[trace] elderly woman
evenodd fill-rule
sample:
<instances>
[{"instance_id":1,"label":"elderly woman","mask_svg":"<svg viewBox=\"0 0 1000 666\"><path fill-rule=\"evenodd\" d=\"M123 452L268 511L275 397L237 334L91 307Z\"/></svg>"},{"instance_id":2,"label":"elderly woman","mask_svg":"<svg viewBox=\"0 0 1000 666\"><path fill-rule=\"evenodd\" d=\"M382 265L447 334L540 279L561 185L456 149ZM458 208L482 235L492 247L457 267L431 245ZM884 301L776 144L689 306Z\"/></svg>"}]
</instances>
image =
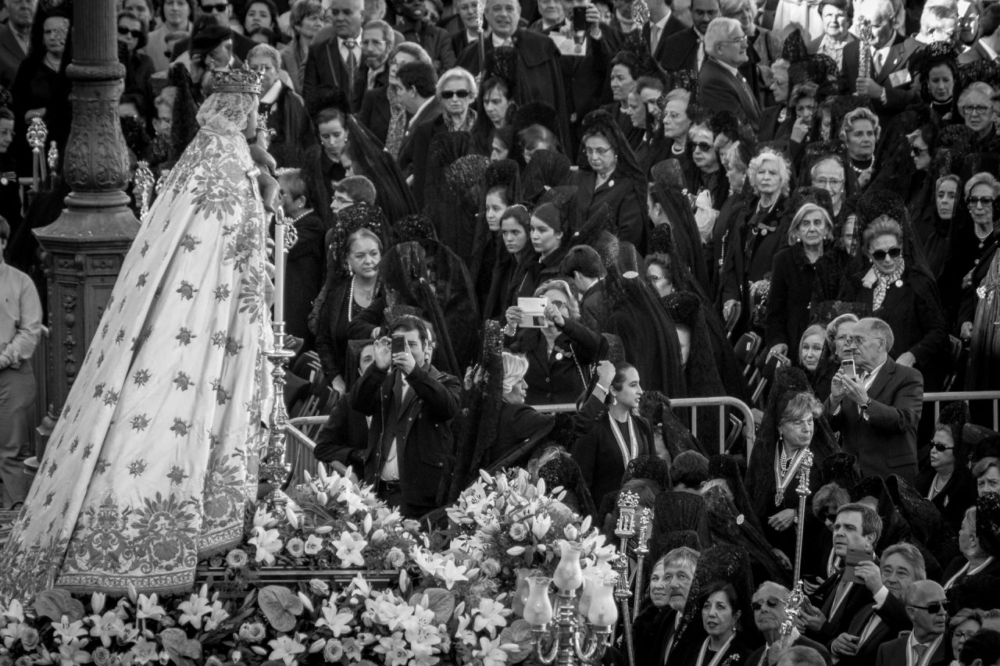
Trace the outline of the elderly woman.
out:
<instances>
[{"instance_id":1,"label":"elderly woman","mask_svg":"<svg viewBox=\"0 0 1000 666\"><path fill-rule=\"evenodd\" d=\"M805 143L809 140L812 129L817 108L817 100L818 86L812 82L806 82L795 85L789 97L789 108L792 112L792 123L789 136L791 144L790 149L794 154L800 152Z\"/></svg>"},{"instance_id":2,"label":"elderly woman","mask_svg":"<svg viewBox=\"0 0 1000 666\"><path fill-rule=\"evenodd\" d=\"M956 528L960 528L966 509L975 504L977 495L975 480L968 466L969 455L962 438L964 419L956 423L947 423L940 421L935 425L930 451L930 468L920 473L914 485L919 492L933 502L947 522Z\"/></svg>"},{"instance_id":3,"label":"elderly woman","mask_svg":"<svg viewBox=\"0 0 1000 666\"><path fill-rule=\"evenodd\" d=\"M853 3L848 0L820 0L817 7L822 23L823 33L821 37L810 44L811 52L831 57L837 65L839 71L843 69L843 52L845 47L857 38L849 32L853 13Z\"/></svg>"},{"instance_id":4,"label":"elderly woman","mask_svg":"<svg viewBox=\"0 0 1000 666\"><path fill-rule=\"evenodd\" d=\"M432 139L439 134L449 132L471 132L478 114L471 106L475 99L478 90L476 81L468 71L458 66L447 71L438 78L436 89L436 100L443 110L439 116L418 125L411 130L411 134L404 143L399 156L399 166L408 177L412 177L412 189L419 208L424 206L428 160Z\"/></svg>"},{"instance_id":5,"label":"elderly woman","mask_svg":"<svg viewBox=\"0 0 1000 666\"><path fill-rule=\"evenodd\" d=\"M774 256L766 315L765 342L773 351L788 356L791 343L799 340L809 321L811 300L816 263L823 254L825 244L833 241L833 223L826 209L813 203L806 203L796 213L791 223L787 240L789 247L777 252Z\"/></svg>"},{"instance_id":6,"label":"elderly woman","mask_svg":"<svg viewBox=\"0 0 1000 666\"><path fill-rule=\"evenodd\" d=\"M951 662L951 666L962 666L959 657L967 639L973 636L982 628L985 619L983 611L963 607L950 618L949 625L951 632L951 641L952 653L955 659Z\"/></svg>"},{"instance_id":7,"label":"elderly woman","mask_svg":"<svg viewBox=\"0 0 1000 666\"><path fill-rule=\"evenodd\" d=\"M741 607L746 604L746 600L740 600L736 587L732 583L720 580L709 583L701 589L697 602L697 610L700 611L701 635L707 636L696 644L688 644L682 653L671 659L671 663L676 663L680 666L709 666L713 664L727 664L744 663L753 650L744 640L741 630L743 620ZM692 631L687 631L684 638L692 637Z\"/></svg>"},{"instance_id":8,"label":"elderly woman","mask_svg":"<svg viewBox=\"0 0 1000 666\"><path fill-rule=\"evenodd\" d=\"M994 93L993 88L988 84L980 81L976 81L967 86L959 96L958 105L958 110L966 126L972 133L971 140L977 151L988 152L995 152L1000 148L1000 144L994 126L995 111L993 106L992 97Z\"/></svg>"},{"instance_id":9,"label":"elderly woman","mask_svg":"<svg viewBox=\"0 0 1000 666\"><path fill-rule=\"evenodd\" d=\"M841 287L840 300L863 303L873 315L889 324L895 337L894 347L888 351L897 364L909 367L915 367L923 373L925 391L933 391L939 388L947 369L945 364L948 358L948 340L944 317L934 277L920 267L908 266L903 255L904 236L901 224L886 214L875 219L864 229L861 242L862 252L873 264L866 272L846 277Z\"/></svg>"},{"instance_id":10,"label":"elderly woman","mask_svg":"<svg viewBox=\"0 0 1000 666\"><path fill-rule=\"evenodd\" d=\"M689 163L694 168L688 168L686 176L687 188L696 198L696 215L703 238L710 236L719 211L728 195L729 184L726 172L720 160L720 154L715 145L716 136L707 122L698 122L691 125L688 134Z\"/></svg>"},{"instance_id":11,"label":"elderly woman","mask_svg":"<svg viewBox=\"0 0 1000 666\"><path fill-rule=\"evenodd\" d=\"M281 49L283 67L290 75L296 92L300 92L304 89L303 84L306 58L311 44L315 36L324 26L324 12L322 3L317 0L301 0L292 6L289 23L293 34L292 40Z\"/></svg>"},{"instance_id":12,"label":"elderly woman","mask_svg":"<svg viewBox=\"0 0 1000 666\"><path fill-rule=\"evenodd\" d=\"M754 284L768 279L773 266L774 254L788 239L780 239L776 233L783 213L789 190L790 171L788 163L781 154L768 147L751 160L748 169L748 177L754 196L745 198L746 204L741 208L735 208L730 219L717 222L724 224L729 237L724 252L721 281L722 290L723 318L728 319L735 304L742 301L744 313L749 312L750 303L758 288ZM761 312L758 326L762 326L765 312Z\"/></svg>"},{"instance_id":13,"label":"elderly woman","mask_svg":"<svg viewBox=\"0 0 1000 666\"><path fill-rule=\"evenodd\" d=\"M990 493L1000 493L1000 459L993 457L984 457L975 463L972 469L973 476L976 480L977 492L979 496Z\"/></svg>"},{"instance_id":14,"label":"elderly woman","mask_svg":"<svg viewBox=\"0 0 1000 666\"><path fill-rule=\"evenodd\" d=\"M617 491L629 462L640 456L654 452L652 427L644 417L638 415L639 401L643 392L638 371L628 363L613 364L605 360L598 365L596 382L593 390L574 419L574 428L578 437L569 451L579 465L585 481L593 498L604 498L606 494Z\"/></svg>"},{"instance_id":15,"label":"elderly woman","mask_svg":"<svg viewBox=\"0 0 1000 666\"><path fill-rule=\"evenodd\" d=\"M160 8L161 23L156 29L149 32L146 45L140 51L148 56L153 64L154 71L159 72L167 70L172 60L172 50L168 45L167 36L176 33L185 33L190 34L195 13L195 6L193 0L164 0Z\"/></svg>"},{"instance_id":16,"label":"elderly woman","mask_svg":"<svg viewBox=\"0 0 1000 666\"><path fill-rule=\"evenodd\" d=\"M575 403L590 380L589 366L598 359L602 341L601 336L580 323L578 303L572 289L564 280L549 280L535 289L534 298L546 298L547 304L544 313L544 324L541 328L523 326L529 323L518 306L512 306L506 310L505 346L512 352L524 354L530 363L524 379L527 383L526 404L537 405Z\"/></svg>"},{"instance_id":17,"label":"elderly woman","mask_svg":"<svg viewBox=\"0 0 1000 666\"><path fill-rule=\"evenodd\" d=\"M644 253L650 224L646 215L644 177L633 152L620 128L608 113L598 110L589 114L584 121L584 132L582 140L585 161L580 164L580 170L572 175L570 184L577 187L576 202L583 219L590 219L603 205L607 207L614 225L613 231L620 241L631 243Z\"/></svg>"},{"instance_id":18,"label":"elderly woman","mask_svg":"<svg viewBox=\"0 0 1000 666\"><path fill-rule=\"evenodd\" d=\"M525 356L504 351L502 355L503 375L499 426L495 445L486 453L481 463L482 468L516 467L527 461L533 449L553 427L555 416L550 414L541 414L532 407L525 404L528 388L525 376L529 369L529 361Z\"/></svg>"},{"instance_id":19,"label":"elderly woman","mask_svg":"<svg viewBox=\"0 0 1000 666\"><path fill-rule=\"evenodd\" d=\"M875 149L880 133L878 117L866 107L859 107L845 115L839 131L839 137L844 144L847 154L847 176L848 180L847 191L851 193L859 193L867 187L875 172Z\"/></svg>"},{"instance_id":20,"label":"elderly woman","mask_svg":"<svg viewBox=\"0 0 1000 666\"><path fill-rule=\"evenodd\" d=\"M845 313L834 318L830 323L825 326L824 336L824 350L820 354L818 365L814 370L809 370L805 363L799 362L804 369L817 396L823 403L829 396L832 378L840 368L845 356L844 352L851 325L858 321L858 317L850 313ZM812 327L803 334L802 344L799 349L806 344L806 340Z\"/></svg>"},{"instance_id":21,"label":"elderly woman","mask_svg":"<svg viewBox=\"0 0 1000 666\"><path fill-rule=\"evenodd\" d=\"M118 13L117 22L118 42L126 46L128 53L128 59L126 63L125 94L137 94L145 96L148 89L150 76L156 71L151 59L140 50L148 43L148 23L137 15L129 11L123 11Z\"/></svg>"},{"instance_id":22,"label":"elderly woman","mask_svg":"<svg viewBox=\"0 0 1000 666\"><path fill-rule=\"evenodd\" d=\"M962 299L959 316L962 338L970 339L978 298L975 291L985 278L995 255L1000 237L996 229L995 201L1000 193L1000 182L989 172L980 172L971 177L964 186L963 199L973 224L954 232L948 270L948 285L949 293L961 291Z\"/></svg>"},{"instance_id":23,"label":"elderly woman","mask_svg":"<svg viewBox=\"0 0 1000 666\"><path fill-rule=\"evenodd\" d=\"M688 133L691 127L691 119L688 114L688 107L690 103L691 96L689 91L682 89L674 89L661 98L663 105L661 119L663 136L668 143L671 156L681 160L686 153L686 146L688 138ZM660 154L664 151L656 151ZM649 164L650 168L655 165Z\"/></svg>"},{"instance_id":24,"label":"elderly woman","mask_svg":"<svg viewBox=\"0 0 1000 666\"><path fill-rule=\"evenodd\" d=\"M277 49L267 44L258 44L249 51L246 60L249 67L262 75L262 88L259 112L267 116L267 128L269 132L268 151L275 159L279 167L287 168L297 163L302 153L317 142L315 130L301 97L286 84L288 77L281 68L281 55ZM279 78L284 73L284 80Z\"/></svg>"},{"instance_id":25,"label":"elderly woman","mask_svg":"<svg viewBox=\"0 0 1000 666\"><path fill-rule=\"evenodd\" d=\"M952 588L960 581L968 577L985 574L995 576L1000 575L1000 559L996 559L1000 552L1000 495L993 492L978 498L976 505L967 509L959 533L959 546L962 554L954 559L946 568L942 577L944 590Z\"/></svg>"},{"instance_id":26,"label":"elderly woman","mask_svg":"<svg viewBox=\"0 0 1000 666\"><path fill-rule=\"evenodd\" d=\"M966 390L983 390L994 387L1000 374L1000 340L995 322L1000 315L1000 255L997 251L998 246L995 219L995 200L1000 187L995 179L988 174L976 174L966 186L966 202L974 224L972 231L976 245L973 252L976 257L973 267L963 280L962 285L964 289L959 315L962 337L971 341L970 367L966 379ZM973 245L966 232L966 247Z\"/></svg>"}]
</instances>

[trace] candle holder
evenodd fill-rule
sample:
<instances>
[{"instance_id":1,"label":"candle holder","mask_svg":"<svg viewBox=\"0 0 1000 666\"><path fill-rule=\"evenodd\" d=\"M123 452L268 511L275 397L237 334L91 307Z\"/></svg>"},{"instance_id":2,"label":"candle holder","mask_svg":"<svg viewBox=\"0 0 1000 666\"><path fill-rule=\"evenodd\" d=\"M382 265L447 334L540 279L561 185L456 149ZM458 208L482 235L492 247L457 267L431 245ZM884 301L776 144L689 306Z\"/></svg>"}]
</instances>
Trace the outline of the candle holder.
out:
<instances>
[{"instance_id":1,"label":"candle holder","mask_svg":"<svg viewBox=\"0 0 1000 666\"><path fill-rule=\"evenodd\" d=\"M133 180L135 197L139 206L140 220L144 219L148 214L155 178L147 162L139 160Z\"/></svg>"},{"instance_id":2,"label":"candle holder","mask_svg":"<svg viewBox=\"0 0 1000 666\"><path fill-rule=\"evenodd\" d=\"M614 625L618 615L613 593L617 577L612 575L594 584L592 597L586 621L577 611L575 590L560 590L556 598L555 623L538 621L546 618L544 614L529 613L528 608L532 605L530 595L526 610L526 620L532 621L533 651L540 663L548 665L555 662L562 666L572 666L578 664L599 664L612 639ZM547 582L542 592L548 600L548 579L541 579ZM551 619L553 611L550 603L547 617Z\"/></svg>"},{"instance_id":3,"label":"candle holder","mask_svg":"<svg viewBox=\"0 0 1000 666\"><path fill-rule=\"evenodd\" d=\"M636 666L634 640L632 632L631 617L629 605L632 594L630 583L630 563L628 553L629 540L636 534L636 514L639 504L639 495L633 492L627 491L620 494L618 504L619 517L616 526L615 533L620 539L619 554L613 566L617 574L617 581L614 595L621 607L626 658L630 666Z\"/></svg>"},{"instance_id":4,"label":"candle holder","mask_svg":"<svg viewBox=\"0 0 1000 666\"><path fill-rule=\"evenodd\" d=\"M47 156L47 161L49 172L54 174L56 172L59 161L59 150L56 141L51 141L49 145L49 150Z\"/></svg>"},{"instance_id":5,"label":"candle holder","mask_svg":"<svg viewBox=\"0 0 1000 666\"><path fill-rule=\"evenodd\" d=\"M271 484L271 490L267 497L268 508L274 510L282 507L288 498L282 491L290 471L285 459L288 415L284 404L285 366L295 354L286 348L283 309L285 270L284 254L292 247L284 232L290 225L279 207L275 215L275 314L272 320L273 343L271 349L264 351L272 366L273 403L270 416L268 441L264 461L261 466L261 472Z\"/></svg>"},{"instance_id":6,"label":"candle holder","mask_svg":"<svg viewBox=\"0 0 1000 666\"><path fill-rule=\"evenodd\" d=\"M38 117L33 117L26 133L26 137L29 145L32 149L33 186L36 191L40 190L43 186L47 178L45 158L43 152L48 134L48 130L42 118Z\"/></svg>"}]
</instances>

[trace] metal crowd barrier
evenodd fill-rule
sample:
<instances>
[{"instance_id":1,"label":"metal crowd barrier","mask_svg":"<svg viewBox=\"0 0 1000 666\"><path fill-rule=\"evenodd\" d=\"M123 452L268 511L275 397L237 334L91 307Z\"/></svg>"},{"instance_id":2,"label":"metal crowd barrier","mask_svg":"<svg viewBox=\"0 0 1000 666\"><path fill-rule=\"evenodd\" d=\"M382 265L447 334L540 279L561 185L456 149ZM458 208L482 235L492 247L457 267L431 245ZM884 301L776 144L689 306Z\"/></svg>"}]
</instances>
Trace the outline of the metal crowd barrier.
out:
<instances>
[{"instance_id":1,"label":"metal crowd barrier","mask_svg":"<svg viewBox=\"0 0 1000 666\"><path fill-rule=\"evenodd\" d=\"M732 408L739 411L742 415L742 427L747 445L747 458L748 460L756 437L754 416L749 406L740 400L727 396L717 396L715 397L679 398L670 400L672 409L686 408L691 410L691 431L693 436L698 437L697 416L698 408L706 408L717 407L719 411L719 427L718 440L720 453L725 453L727 446L727 427L730 422L726 415L726 408ZM536 406L537 411L545 413L571 413L576 411L576 405L571 403L557 404Z\"/></svg>"},{"instance_id":2,"label":"metal crowd barrier","mask_svg":"<svg viewBox=\"0 0 1000 666\"><path fill-rule=\"evenodd\" d=\"M934 403L935 422L939 419L941 402L970 401L968 402L987 400L992 401L992 430L996 431L1000 430L1000 391L954 391L952 392L939 392L925 393L923 399L924 403Z\"/></svg>"}]
</instances>

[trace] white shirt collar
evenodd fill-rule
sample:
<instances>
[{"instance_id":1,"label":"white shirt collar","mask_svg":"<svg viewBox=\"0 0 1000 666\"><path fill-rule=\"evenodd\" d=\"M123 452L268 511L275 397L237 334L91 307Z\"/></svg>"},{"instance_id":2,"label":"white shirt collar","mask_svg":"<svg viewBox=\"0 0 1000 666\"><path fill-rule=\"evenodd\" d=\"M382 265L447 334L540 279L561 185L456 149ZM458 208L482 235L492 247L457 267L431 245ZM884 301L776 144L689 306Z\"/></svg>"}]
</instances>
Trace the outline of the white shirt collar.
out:
<instances>
[{"instance_id":1,"label":"white shirt collar","mask_svg":"<svg viewBox=\"0 0 1000 666\"><path fill-rule=\"evenodd\" d=\"M714 60L728 71L735 77L740 78L739 72L737 68L717 58L712 57Z\"/></svg>"},{"instance_id":2,"label":"white shirt collar","mask_svg":"<svg viewBox=\"0 0 1000 666\"><path fill-rule=\"evenodd\" d=\"M671 8L667 5L667 11L663 18L656 22L655 24L658 29L661 36L663 36L663 32L669 19L672 14Z\"/></svg>"},{"instance_id":3,"label":"white shirt collar","mask_svg":"<svg viewBox=\"0 0 1000 666\"><path fill-rule=\"evenodd\" d=\"M981 38L978 42L980 46L988 55L990 60L995 60L998 58L998 54L983 40Z\"/></svg>"},{"instance_id":4,"label":"white shirt collar","mask_svg":"<svg viewBox=\"0 0 1000 666\"><path fill-rule=\"evenodd\" d=\"M865 381L868 387L870 387L876 377L885 364L885 360L877 366L871 371L868 374Z\"/></svg>"},{"instance_id":5,"label":"white shirt collar","mask_svg":"<svg viewBox=\"0 0 1000 666\"><path fill-rule=\"evenodd\" d=\"M408 127L412 129L414 122L425 108L434 101L435 97L432 96L427 99L413 115L413 116L408 123Z\"/></svg>"},{"instance_id":6,"label":"white shirt collar","mask_svg":"<svg viewBox=\"0 0 1000 666\"><path fill-rule=\"evenodd\" d=\"M513 35L505 39L499 37L494 33L491 32L491 37L493 45L496 49L502 46L512 39Z\"/></svg>"}]
</instances>

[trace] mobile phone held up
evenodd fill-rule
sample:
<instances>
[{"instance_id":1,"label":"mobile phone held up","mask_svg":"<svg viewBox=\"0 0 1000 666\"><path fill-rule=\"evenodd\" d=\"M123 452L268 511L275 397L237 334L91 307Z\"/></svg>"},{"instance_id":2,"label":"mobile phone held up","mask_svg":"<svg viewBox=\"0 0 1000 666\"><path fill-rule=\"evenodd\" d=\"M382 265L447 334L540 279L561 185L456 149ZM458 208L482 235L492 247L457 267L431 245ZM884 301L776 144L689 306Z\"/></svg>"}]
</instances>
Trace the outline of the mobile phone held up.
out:
<instances>
[{"instance_id":1,"label":"mobile phone held up","mask_svg":"<svg viewBox=\"0 0 1000 666\"><path fill-rule=\"evenodd\" d=\"M841 369L844 375L852 379L857 379L856 368L854 359L850 358L842 361Z\"/></svg>"},{"instance_id":2,"label":"mobile phone held up","mask_svg":"<svg viewBox=\"0 0 1000 666\"><path fill-rule=\"evenodd\" d=\"M397 335L392 337L391 342L391 352L393 355L401 353L406 353L407 350L405 337L401 335Z\"/></svg>"}]
</instances>

